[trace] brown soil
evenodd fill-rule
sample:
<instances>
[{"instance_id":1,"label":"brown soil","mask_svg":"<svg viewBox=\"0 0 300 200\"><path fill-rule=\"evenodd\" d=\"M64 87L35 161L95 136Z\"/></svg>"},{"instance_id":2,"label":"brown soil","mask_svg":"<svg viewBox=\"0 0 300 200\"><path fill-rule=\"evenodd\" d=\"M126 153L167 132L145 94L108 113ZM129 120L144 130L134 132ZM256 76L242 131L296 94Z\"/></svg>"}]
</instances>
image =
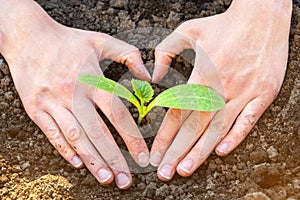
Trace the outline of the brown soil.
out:
<instances>
[{"instance_id":1,"label":"brown soil","mask_svg":"<svg viewBox=\"0 0 300 200\"><path fill-rule=\"evenodd\" d=\"M176 175L174 179L167 183L161 182L157 177L155 172L133 174L134 184L128 191L121 191L113 184L109 186L101 186L86 169L77 170L71 167L58 153L39 129L26 115L12 81L9 70L6 64L0 64L0 161L0 199L170 199L207 199L211 200L230 199L251 199L294 200L300 199L300 64L300 0L294 0L294 6L290 40L290 51L288 68L285 80L279 96L261 118L244 142L233 152L228 157L218 157L213 153L209 158L191 177L185 178ZM208 16L223 12L230 4L231 0L171 0L161 1L107 0L102 1L88 0L59 1L55 0L46 1L38 0L45 10L60 23L77 28L99 31L113 35L128 29L147 27L161 27L173 29L180 23L189 19ZM153 51L146 50L142 54L145 62L153 62ZM186 74L192 69L178 58L172 65L179 68L182 63L186 68ZM117 79L120 77L111 77Z\"/></svg>"}]
</instances>

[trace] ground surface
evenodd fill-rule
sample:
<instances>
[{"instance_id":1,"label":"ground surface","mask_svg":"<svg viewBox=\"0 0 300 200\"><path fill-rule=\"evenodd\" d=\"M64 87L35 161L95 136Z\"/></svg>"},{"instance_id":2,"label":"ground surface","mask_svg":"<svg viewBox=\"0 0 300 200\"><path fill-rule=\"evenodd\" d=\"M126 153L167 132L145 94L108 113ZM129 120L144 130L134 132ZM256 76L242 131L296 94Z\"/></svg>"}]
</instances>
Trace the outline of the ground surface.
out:
<instances>
[{"instance_id":1,"label":"ground surface","mask_svg":"<svg viewBox=\"0 0 300 200\"><path fill-rule=\"evenodd\" d=\"M278 97L257 124L245 141L232 153L228 156L223 158L213 155L189 178L184 178L177 176L170 182L164 183L159 180L154 172L133 175L134 184L128 191L121 191L114 185L104 187L99 185L86 169L76 170L64 161L50 144L42 133L27 116L17 95L7 66L2 62L0 72L0 199L170 199L207 199L211 200L230 199L252 199L293 200L300 199L300 69L300 56L299 52L300 40L300 0L295 0L290 41L290 54L287 74L281 91ZM161 27L173 29L182 22L188 19L213 15L224 11L230 4L230 0L182 0L148 1L119 0L111 1L107 0L100 2L89 0L58 1L54 0L47 1L38 0L45 10L58 21L66 25L78 28L99 31L111 34L116 34L133 28L150 27ZM143 51L143 59L149 63L153 62L153 51ZM191 71L188 67L185 71Z\"/></svg>"}]
</instances>

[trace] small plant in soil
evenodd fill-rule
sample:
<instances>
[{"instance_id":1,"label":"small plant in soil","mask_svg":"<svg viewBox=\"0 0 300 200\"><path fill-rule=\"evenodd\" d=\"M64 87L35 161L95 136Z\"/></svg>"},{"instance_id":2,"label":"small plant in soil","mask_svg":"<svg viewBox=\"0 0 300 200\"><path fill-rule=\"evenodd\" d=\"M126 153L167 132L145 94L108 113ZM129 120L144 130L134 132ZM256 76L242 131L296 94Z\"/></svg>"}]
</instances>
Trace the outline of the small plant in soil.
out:
<instances>
[{"instance_id":1,"label":"small plant in soil","mask_svg":"<svg viewBox=\"0 0 300 200\"><path fill-rule=\"evenodd\" d=\"M223 98L210 88L203 86L195 84L190 84L178 85L170 88L157 95L157 97L153 99L154 91L152 87L148 82L134 79L131 80L132 86L134 93L131 92L126 88L122 85L110 79L101 76L85 74L78 77L78 80L83 83L90 85L105 91L112 94L116 95L125 99L132 103L138 109L139 115L137 123L140 125L143 119L152 108L156 106L160 106L170 108L182 109L189 110L196 110L200 111L211 112L222 109L225 104Z\"/></svg>"}]
</instances>

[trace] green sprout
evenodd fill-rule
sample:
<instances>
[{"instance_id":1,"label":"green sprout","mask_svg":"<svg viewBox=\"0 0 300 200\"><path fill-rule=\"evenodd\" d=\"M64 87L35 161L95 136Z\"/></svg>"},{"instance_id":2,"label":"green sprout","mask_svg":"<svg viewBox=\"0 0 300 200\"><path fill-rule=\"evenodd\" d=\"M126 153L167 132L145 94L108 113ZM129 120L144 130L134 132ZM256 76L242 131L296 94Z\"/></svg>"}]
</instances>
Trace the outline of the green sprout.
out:
<instances>
[{"instance_id":1,"label":"green sprout","mask_svg":"<svg viewBox=\"0 0 300 200\"><path fill-rule=\"evenodd\" d=\"M224 108L225 104L223 98L210 88L203 86L195 84L190 84L178 85L170 88L160 93L157 97L153 99L154 91L152 87L148 82L134 79L131 80L132 86L134 93L132 93L126 88L120 84L110 79L101 76L85 74L78 77L78 80L83 83L90 85L115 95L123 98L135 105L139 113L138 121L137 122L139 126L143 119L149 112L152 108L156 106L160 106L170 108L182 109L189 110L195 110L208 112L212 112Z\"/></svg>"}]
</instances>

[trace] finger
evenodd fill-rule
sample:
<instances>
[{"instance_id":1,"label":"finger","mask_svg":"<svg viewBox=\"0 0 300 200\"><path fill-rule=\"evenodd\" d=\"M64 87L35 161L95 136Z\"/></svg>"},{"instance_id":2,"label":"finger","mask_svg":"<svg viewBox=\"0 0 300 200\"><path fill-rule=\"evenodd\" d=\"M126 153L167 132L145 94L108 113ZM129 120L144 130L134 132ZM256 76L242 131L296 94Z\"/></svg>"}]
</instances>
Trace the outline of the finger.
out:
<instances>
[{"instance_id":1,"label":"finger","mask_svg":"<svg viewBox=\"0 0 300 200\"><path fill-rule=\"evenodd\" d=\"M191 111L176 109L169 109L167 113L155 138L151 149L150 160L151 165L155 166L159 165L162 159L162 158L170 145L185 119L190 115Z\"/></svg>"},{"instance_id":2,"label":"finger","mask_svg":"<svg viewBox=\"0 0 300 200\"><path fill-rule=\"evenodd\" d=\"M225 136L234 122L240 111L243 107L243 102L236 100L232 100L226 104L225 109L218 111L211 121L210 121L208 126L203 134L198 141L190 151L186 151L180 155L177 159L173 159L171 162L175 163L178 173L183 176L188 176L192 174L207 158L211 153L216 146ZM185 157L185 152L187 154ZM183 156L185 158L182 160ZM178 164L179 160L181 162Z\"/></svg>"},{"instance_id":3,"label":"finger","mask_svg":"<svg viewBox=\"0 0 300 200\"><path fill-rule=\"evenodd\" d=\"M140 166L145 167L149 164L149 151L146 144L144 139L139 130L131 115L125 106L121 101L121 100L113 95L107 93L103 91L97 90L95 94L94 100L98 106L107 117L118 132L126 144L128 150L133 158Z\"/></svg>"},{"instance_id":4,"label":"finger","mask_svg":"<svg viewBox=\"0 0 300 200\"><path fill-rule=\"evenodd\" d=\"M114 173L116 178L116 182L119 188L126 189L130 186L132 182L130 172L127 165L126 161L123 156L119 148L106 125L100 117L93 104L90 100L80 100L81 104L75 104L73 108L73 113L76 113L76 116L86 133L87 133L88 137L92 142L94 146L100 153L102 157Z\"/></svg>"},{"instance_id":5,"label":"finger","mask_svg":"<svg viewBox=\"0 0 300 200\"><path fill-rule=\"evenodd\" d=\"M63 158L69 162L76 168L78 168L83 167L83 163L79 156L77 154L69 144L60 130L53 118L48 114L44 112L38 112L33 119L34 122L39 126L46 136L50 142L57 150L63 157Z\"/></svg>"},{"instance_id":6,"label":"finger","mask_svg":"<svg viewBox=\"0 0 300 200\"><path fill-rule=\"evenodd\" d=\"M171 63L173 58L181 52L186 49L193 48L193 40L184 35L179 32L174 31L157 46L155 50L155 67L153 73L152 81L157 84L166 74Z\"/></svg>"},{"instance_id":7,"label":"finger","mask_svg":"<svg viewBox=\"0 0 300 200\"><path fill-rule=\"evenodd\" d=\"M226 136L217 147L216 149L216 153L221 156L227 155L228 154L240 144L248 134L254 126L257 121L271 103L273 99L266 97L267 98L262 97L258 97L251 101L250 101L239 115L233 126L229 132Z\"/></svg>"},{"instance_id":8,"label":"finger","mask_svg":"<svg viewBox=\"0 0 300 200\"><path fill-rule=\"evenodd\" d=\"M67 140L76 151L82 159L86 166L96 178L100 183L108 184L112 182L113 178L113 173L116 178L116 183L119 188L124 189L130 186L131 182L131 177L128 169L126 170L120 169L122 170L117 170L116 166L110 169L94 147L93 145L71 112L63 108L52 110L52 114L57 123L60 127L64 134ZM123 178L124 174L127 178L127 183L125 184L119 181L120 177ZM106 149L108 147L106 143ZM128 180L128 177L130 177L130 180ZM111 169L113 172L112 174Z\"/></svg>"},{"instance_id":9,"label":"finger","mask_svg":"<svg viewBox=\"0 0 300 200\"><path fill-rule=\"evenodd\" d=\"M100 60L105 59L110 59L120 63L125 64L132 73L138 78L144 80L150 81L151 77L148 71L144 65L139 50L134 46L120 40L116 39L112 37L110 37L98 47L99 57Z\"/></svg>"},{"instance_id":10,"label":"finger","mask_svg":"<svg viewBox=\"0 0 300 200\"><path fill-rule=\"evenodd\" d=\"M213 115L213 113L205 112L193 111L183 123L174 140L168 149L158 169L158 176L161 180L166 181L171 179L175 172L176 166L180 158L186 154L191 148L201 135L207 126Z\"/></svg>"}]
</instances>

